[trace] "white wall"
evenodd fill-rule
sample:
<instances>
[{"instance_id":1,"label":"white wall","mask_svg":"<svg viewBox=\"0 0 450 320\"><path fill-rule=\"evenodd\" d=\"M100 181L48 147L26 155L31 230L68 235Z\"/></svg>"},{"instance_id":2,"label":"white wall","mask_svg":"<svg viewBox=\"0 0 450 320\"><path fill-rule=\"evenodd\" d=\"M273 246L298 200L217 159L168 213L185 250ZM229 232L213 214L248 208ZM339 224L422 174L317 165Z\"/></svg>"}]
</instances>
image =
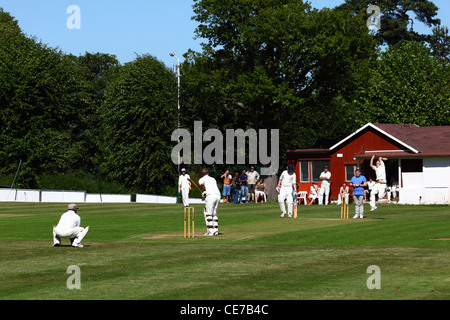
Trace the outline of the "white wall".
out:
<instances>
[{"instance_id":1,"label":"white wall","mask_svg":"<svg viewBox=\"0 0 450 320\"><path fill-rule=\"evenodd\" d=\"M50 191L44 190L42 191L41 192L41 202L53 202L72 203L76 203L85 202L85 198L86 192L82 191Z\"/></svg>"},{"instance_id":2,"label":"white wall","mask_svg":"<svg viewBox=\"0 0 450 320\"><path fill-rule=\"evenodd\" d=\"M40 191L36 190L18 189L16 194L16 189L6 188L4 189L0 189L0 201L10 201L31 202L39 202L40 200Z\"/></svg>"},{"instance_id":3,"label":"white wall","mask_svg":"<svg viewBox=\"0 0 450 320\"><path fill-rule=\"evenodd\" d=\"M399 203L404 204L450 204L450 158L425 158L423 161L423 172L417 173L402 173L403 184L403 188L400 188L400 192Z\"/></svg>"},{"instance_id":4,"label":"white wall","mask_svg":"<svg viewBox=\"0 0 450 320\"><path fill-rule=\"evenodd\" d=\"M424 198L424 176L422 172L418 173L415 172L411 173L402 173L403 188L400 188L399 195L399 204L423 204Z\"/></svg>"},{"instance_id":5,"label":"white wall","mask_svg":"<svg viewBox=\"0 0 450 320\"><path fill-rule=\"evenodd\" d=\"M139 203L164 203L175 204L177 199L176 197L169 197L165 196L151 195L137 194L136 197L136 202Z\"/></svg>"},{"instance_id":6,"label":"white wall","mask_svg":"<svg viewBox=\"0 0 450 320\"><path fill-rule=\"evenodd\" d=\"M426 204L449 204L450 182L450 158L431 158L423 160L424 182L425 194L424 196Z\"/></svg>"},{"instance_id":7,"label":"white wall","mask_svg":"<svg viewBox=\"0 0 450 320\"><path fill-rule=\"evenodd\" d=\"M127 203L131 202L131 195L110 194L86 194L86 198L85 202L90 203Z\"/></svg>"},{"instance_id":8,"label":"white wall","mask_svg":"<svg viewBox=\"0 0 450 320\"><path fill-rule=\"evenodd\" d=\"M176 204L177 198L175 197L162 196L152 195L137 194L136 197L136 203L147 203L168 204ZM190 204L199 203L204 203L203 199L197 198L190 198L189 201Z\"/></svg>"}]
</instances>

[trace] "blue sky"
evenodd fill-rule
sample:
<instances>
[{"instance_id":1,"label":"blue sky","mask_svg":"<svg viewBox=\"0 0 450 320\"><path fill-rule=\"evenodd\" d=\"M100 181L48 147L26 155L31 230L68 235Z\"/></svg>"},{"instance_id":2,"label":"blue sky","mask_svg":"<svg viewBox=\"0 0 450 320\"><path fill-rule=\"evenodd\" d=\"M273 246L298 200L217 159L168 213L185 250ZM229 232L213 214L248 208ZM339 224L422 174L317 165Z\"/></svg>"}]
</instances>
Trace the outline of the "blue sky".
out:
<instances>
[{"instance_id":1,"label":"blue sky","mask_svg":"<svg viewBox=\"0 0 450 320\"><path fill-rule=\"evenodd\" d=\"M193 1L187 0L172 0L168 1L146 0L50 0L0 0L0 7L9 12L17 19L22 30L29 36L33 36L52 47L58 47L64 52L79 55L89 52L102 52L116 55L122 64L134 60L137 54L144 54L148 53L156 57L170 67L176 65L177 60L169 55L173 50L182 61L182 55L189 49L200 51L201 40L194 40L194 31L197 25L191 18L193 14L192 7ZM81 28L72 30L67 27L66 22L71 15L67 13L67 8L71 5L77 5L81 11ZM439 15L443 25L450 26L450 2L446 0L435 0L434 3L440 8ZM309 0L312 6L320 9L324 7L332 8L344 2L344 0ZM415 30L424 33L430 33L420 22L415 22Z\"/></svg>"}]
</instances>

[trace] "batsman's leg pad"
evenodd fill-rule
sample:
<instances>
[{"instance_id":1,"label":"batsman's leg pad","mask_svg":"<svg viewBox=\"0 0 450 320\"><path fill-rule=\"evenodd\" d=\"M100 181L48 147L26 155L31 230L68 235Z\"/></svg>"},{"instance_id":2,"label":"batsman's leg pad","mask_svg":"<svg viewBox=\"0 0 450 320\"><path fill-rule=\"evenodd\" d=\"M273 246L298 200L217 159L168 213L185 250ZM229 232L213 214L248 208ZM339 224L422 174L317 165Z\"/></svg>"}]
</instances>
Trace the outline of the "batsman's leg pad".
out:
<instances>
[{"instance_id":1,"label":"batsman's leg pad","mask_svg":"<svg viewBox=\"0 0 450 320\"><path fill-rule=\"evenodd\" d=\"M211 231L215 232L218 232L218 218L215 214L215 216L213 216L213 230Z\"/></svg>"},{"instance_id":2,"label":"batsman's leg pad","mask_svg":"<svg viewBox=\"0 0 450 320\"><path fill-rule=\"evenodd\" d=\"M213 216L205 210L207 209L205 207L204 212L205 223L206 225L207 231L209 234L212 230L213 226Z\"/></svg>"},{"instance_id":3,"label":"batsman's leg pad","mask_svg":"<svg viewBox=\"0 0 450 320\"><path fill-rule=\"evenodd\" d=\"M76 245L80 243L81 243L81 242L88 232L89 230L89 226L85 228L80 232L78 234L75 238L73 242L74 245Z\"/></svg>"},{"instance_id":4,"label":"batsman's leg pad","mask_svg":"<svg viewBox=\"0 0 450 320\"><path fill-rule=\"evenodd\" d=\"M286 214L285 201L287 197L287 195L284 189L286 188L281 188L278 197L278 201L282 214Z\"/></svg>"},{"instance_id":5,"label":"batsman's leg pad","mask_svg":"<svg viewBox=\"0 0 450 320\"><path fill-rule=\"evenodd\" d=\"M57 245L61 244L61 238L57 236L55 229L57 227L53 226L53 240L54 244L58 244Z\"/></svg>"}]
</instances>

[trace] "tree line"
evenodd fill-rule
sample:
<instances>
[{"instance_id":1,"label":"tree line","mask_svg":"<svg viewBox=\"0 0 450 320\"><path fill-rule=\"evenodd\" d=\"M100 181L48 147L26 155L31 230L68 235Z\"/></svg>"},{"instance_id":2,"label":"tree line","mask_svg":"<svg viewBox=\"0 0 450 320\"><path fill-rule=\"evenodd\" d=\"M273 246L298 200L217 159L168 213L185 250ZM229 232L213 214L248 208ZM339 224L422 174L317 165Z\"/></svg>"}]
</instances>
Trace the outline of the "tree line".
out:
<instances>
[{"instance_id":1,"label":"tree line","mask_svg":"<svg viewBox=\"0 0 450 320\"><path fill-rule=\"evenodd\" d=\"M368 30L366 22L370 15L365 10L371 1L348 0L336 8L317 10L305 1L291 0L194 0L193 4L194 20L199 23L194 36L204 40L201 52L187 51L181 69L181 128L191 129L195 121L203 121L203 129L280 129L280 157L286 149L310 147L316 139L333 139L343 137L368 122L413 123L421 126L450 125L450 90L449 83L450 39L447 28L436 18L438 8L430 1L387 0L376 1L382 11L381 28L375 33ZM0 8L0 160L0 184L10 184L20 159L23 163L20 182L23 187L47 189L52 188L89 191L176 194L177 166L171 162L171 151L176 142L171 141L171 134L177 127L177 76L174 70L149 54L136 57L133 61L121 64L114 55L106 53L87 53L75 56L47 46L35 38L24 35L15 19ZM421 35L413 30L407 11L413 11L418 20L432 28L431 35ZM225 168L218 164L214 169L219 173Z\"/></svg>"}]
</instances>

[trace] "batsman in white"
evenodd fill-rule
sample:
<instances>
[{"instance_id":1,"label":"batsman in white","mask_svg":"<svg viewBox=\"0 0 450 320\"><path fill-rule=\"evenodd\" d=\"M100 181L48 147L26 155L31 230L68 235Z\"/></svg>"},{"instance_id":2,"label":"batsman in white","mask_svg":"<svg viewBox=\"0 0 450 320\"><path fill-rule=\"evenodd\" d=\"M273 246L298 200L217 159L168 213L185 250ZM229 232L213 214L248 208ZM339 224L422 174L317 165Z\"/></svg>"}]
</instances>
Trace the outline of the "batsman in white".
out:
<instances>
[{"instance_id":1,"label":"batsman in white","mask_svg":"<svg viewBox=\"0 0 450 320\"><path fill-rule=\"evenodd\" d=\"M208 168L207 170L206 168L202 170L202 177L199 181L200 186L203 191L203 197L205 198L205 202L204 215L206 224L207 232L204 234L207 236L218 236L218 221L217 210L220 202L221 196L220 190L217 185L217 181L212 177L209 176Z\"/></svg>"},{"instance_id":2,"label":"batsman in white","mask_svg":"<svg viewBox=\"0 0 450 320\"><path fill-rule=\"evenodd\" d=\"M85 228L80 227L81 219L79 215L77 214L78 208L76 204L68 204L68 211L63 214L60 219L58 225L53 227L53 246L61 246L61 238L69 238L71 242L72 247L83 247L81 242L89 230L89 226Z\"/></svg>"},{"instance_id":3,"label":"batsman in white","mask_svg":"<svg viewBox=\"0 0 450 320\"><path fill-rule=\"evenodd\" d=\"M293 190L295 190L296 184L296 175L294 172L294 167L292 164L288 164L287 170L283 171L279 179L278 185L276 189L279 193L278 198L279 205L282 213L280 217L285 217L286 213L285 200L286 200L288 212L288 217L291 218L293 214L293 204L294 200L293 195Z\"/></svg>"}]
</instances>

